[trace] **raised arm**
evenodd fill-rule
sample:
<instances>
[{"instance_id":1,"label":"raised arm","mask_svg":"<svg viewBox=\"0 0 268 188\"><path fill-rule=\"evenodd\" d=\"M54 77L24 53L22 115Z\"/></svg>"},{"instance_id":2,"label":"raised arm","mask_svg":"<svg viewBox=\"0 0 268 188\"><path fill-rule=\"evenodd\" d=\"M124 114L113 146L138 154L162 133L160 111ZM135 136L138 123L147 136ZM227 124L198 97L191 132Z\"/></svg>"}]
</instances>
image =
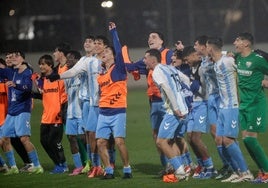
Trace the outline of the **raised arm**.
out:
<instances>
[{"instance_id":1,"label":"raised arm","mask_svg":"<svg viewBox=\"0 0 268 188\"><path fill-rule=\"evenodd\" d=\"M125 65L122 54L122 46L121 46L117 32L115 23L111 22L109 24L109 30L112 36L113 42L114 47L116 55L115 60L115 68L112 73L112 78L115 82L115 80L120 80L125 79L127 74ZM119 73L121 74L118 74Z\"/></svg>"}]
</instances>

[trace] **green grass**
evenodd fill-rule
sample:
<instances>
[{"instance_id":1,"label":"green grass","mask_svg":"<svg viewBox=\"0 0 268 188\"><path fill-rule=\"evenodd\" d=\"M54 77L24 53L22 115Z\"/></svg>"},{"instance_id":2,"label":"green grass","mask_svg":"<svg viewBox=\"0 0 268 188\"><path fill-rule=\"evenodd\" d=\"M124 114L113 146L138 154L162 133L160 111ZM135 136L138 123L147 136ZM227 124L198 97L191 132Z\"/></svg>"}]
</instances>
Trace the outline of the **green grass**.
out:
<instances>
[{"instance_id":1,"label":"green grass","mask_svg":"<svg viewBox=\"0 0 268 188\"><path fill-rule=\"evenodd\" d=\"M129 90L128 100L127 121L127 138L126 140L132 168L133 168L133 179L127 180L122 180L122 165L120 157L117 152L116 169L115 173L116 177L114 180L101 180L97 178L89 179L84 175L70 177L66 174L54 175L49 174L49 172L53 167L52 161L50 160L40 144L39 137L40 118L42 113L41 101L35 100L35 107L32 114L31 127L32 125L32 135L31 139L37 149L41 163L45 170L45 173L40 175L31 175L23 173L17 175L9 176L0 175L0 188L11 187L36 187L40 188L61 187L67 188L72 187L92 187L96 188L109 187L117 187L121 188L125 187L129 188L136 187L147 188L152 187L156 188L161 187L191 187L205 188L215 186L220 187L224 187L228 186L229 188L242 187L253 187L255 185L248 183L233 184L229 183L221 183L215 180L196 180L191 178L187 181L169 184L167 183L163 183L161 179L157 177L157 173L161 168L158 155L153 142L151 134L151 128L149 120L149 106L146 94L144 89L140 90ZM220 168L221 164L217 153L215 145L210 135L204 135L204 140L208 147L216 168ZM66 136L64 136L63 142L68 163L71 170L73 169L73 164L71 154ZM257 173L257 168L246 151L240 138L240 145L250 168L253 173ZM259 136L260 141L267 153L268 144L267 140L268 132ZM23 164L20 158L16 154L16 159L18 167L22 167ZM257 185L259 187L267 187L267 183L262 185Z\"/></svg>"}]
</instances>

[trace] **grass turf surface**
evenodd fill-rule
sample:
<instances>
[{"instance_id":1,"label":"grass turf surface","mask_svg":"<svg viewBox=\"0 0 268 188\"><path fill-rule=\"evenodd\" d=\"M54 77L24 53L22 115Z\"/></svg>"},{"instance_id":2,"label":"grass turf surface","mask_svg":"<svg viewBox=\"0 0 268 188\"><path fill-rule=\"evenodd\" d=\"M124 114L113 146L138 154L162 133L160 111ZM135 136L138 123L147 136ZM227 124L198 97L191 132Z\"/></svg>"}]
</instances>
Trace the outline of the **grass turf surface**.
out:
<instances>
[{"instance_id":1,"label":"grass turf surface","mask_svg":"<svg viewBox=\"0 0 268 188\"><path fill-rule=\"evenodd\" d=\"M30 175L26 173L21 173L16 175L8 176L0 175L0 188L27 187L36 187L40 188L45 187L62 187L66 188L73 187L89 187L100 188L107 187L132 188L136 187L147 188L152 187L156 188L161 187L188 187L205 188L215 186L220 187L224 187L228 186L229 188L242 187L251 187L255 186L262 187L267 187L267 184L255 185L247 182L235 184L221 182L213 179L205 180L197 180L189 177L189 180L176 183L163 183L157 174L161 169L159 158L151 135L151 128L149 120L149 106L147 97L144 89L138 89L134 90L129 90L128 98L127 121L127 137L126 141L133 173L133 179L123 180L122 178L122 164L118 151L117 154L115 176L116 178L112 180L101 180L98 178L89 179L86 175L81 175L70 177L67 173L54 175L48 173L55 167L41 146L39 136L40 119L42 112L42 106L41 101L35 99L35 103L31 121L32 131L31 141L32 141L37 149L41 163L45 171L44 174L38 175ZM211 136L208 134L203 136L205 142L209 148L209 152L212 157L214 164L217 169L221 168L221 163L217 153L216 148ZM240 137L239 141L244 155L251 171L256 175L258 169L257 168L246 151ZM74 168L69 145L66 136L64 136L63 141L66 156L70 171ZM267 154L268 150L268 144L267 140L268 132L259 136L260 141ZM16 161L19 168L23 166L23 163L16 153ZM0 155L4 156L2 150Z\"/></svg>"}]
</instances>

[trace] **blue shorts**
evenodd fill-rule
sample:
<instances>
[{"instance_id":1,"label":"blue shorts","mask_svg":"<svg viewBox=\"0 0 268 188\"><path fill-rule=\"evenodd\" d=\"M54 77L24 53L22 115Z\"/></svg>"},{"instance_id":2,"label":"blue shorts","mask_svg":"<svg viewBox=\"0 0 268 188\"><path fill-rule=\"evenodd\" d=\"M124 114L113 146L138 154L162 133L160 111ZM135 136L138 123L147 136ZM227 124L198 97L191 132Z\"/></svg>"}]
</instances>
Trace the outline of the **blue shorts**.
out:
<instances>
[{"instance_id":1,"label":"blue shorts","mask_svg":"<svg viewBox=\"0 0 268 188\"><path fill-rule=\"evenodd\" d=\"M82 120L83 122L82 118L67 118L66 123L66 129L65 131L66 135L77 135L84 134L84 130L82 124Z\"/></svg>"},{"instance_id":2,"label":"blue shorts","mask_svg":"<svg viewBox=\"0 0 268 188\"><path fill-rule=\"evenodd\" d=\"M239 133L239 109L237 108L233 108L229 109L219 109L219 116L217 124L216 133L217 136L224 136L233 138L237 138Z\"/></svg>"},{"instance_id":3,"label":"blue shorts","mask_svg":"<svg viewBox=\"0 0 268 188\"><path fill-rule=\"evenodd\" d=\"M13 137L30 136L31 134L31 129L30 122L31 114L27 112L25 112L16 116L12 116L8 114L6 117L4 125L2 126L3 136L4 137Z\"/></svg>"},{"instance_id":4,"label":"blue shorts","mask_svg":"<svg viewBox=\"0 0 268 188\"><path fill-rule=\"evenodd\" d=\"M89 103L90 105L89 101L83 101L82 104L82 121L83 119L82 125L84 128L85 130L87 122L88 118L89 110Z\"/></svg>"},{"instance_id":5,"label":"blue shorts","mask_svg":"<svg viewBox=\"0 0 268 188\"><path fill-rule=\"evenodd\" d=\"M109 139L112 133L115 138L120 137L125 138L126 136L126 113L120 113L115 115L110 116L106 116L101 114L99 115L96 133L96 138L98 138Z\"/></svg>"},{"instance_id":6,"label":"blue shorts","mask_svg":"<svg viewBox=\"0 0 268 188\"><path fill-rule=\"evenodd\" d=\"M85 131L96 132L97 125L98 121L99 111L99 107L97 106L89 106L88 117L85 129Z\"/></svg>"},{"instance_id":7,"label":"blue shorts","mask_svg":"<svg viewBox=\"0 0 268 188\"><path fill-rule=\"evenodd\" d=\"M180 123L180 121L176 116L168 114L165 114L164 118L160 125L158 134L157 138L168 139L173 139L176 131L180 132L180 129L182 125L182 123Z\"/></svg>"},{"instance_id":8,"label":"blue shorts","mask_svg":"<svg viewBox=\"0 0 268 188\"><path fill-rule=\"evenodd\" d=\"M210 96L209 94L208 100L208 104L207 102L208 108L208 123L209 127L211 125L216 125L218 117L218 112L219 108L220 98L219 94L211 94Z\"/></svg>"},{"instance_id":9,"label":"blue shorts","mask_svg":"<svg viewBox=\"0 0 268 188\"><path fill-rule=\"evenodd\" d=\"M187 125L187 132L199 132L206 133L209 131L209 127L207 121L207 102L205 101L201 101L203 102L194 102L193 105L192 109L189 114L189 119Z\"/></svg>"},{"instance_id":10,"label":"blue shorts","mask_svg":"<svg viewBox=\"0 0 268 188\"><path fill-rule=\"evenodd\" d=\"M177 130L175 132L175 137L179 138L183 138L185 133L186 133L187 129L188 118L188 114L185 119L181 120L180 121L181 126L178 126Z\"/></svg>"},{"instance_id":11,"label":"blue shorts","mask_svg":"<svg viewBox=\"0 0 268 188\"><path fill-rule=\"evenodd\" d=\"M166 110L165 110L163 101L159 102L151 102L150 105L150 116L151 126L153 130L158 130L163 119L166 112Z\"/></svg>"}]
</instances>

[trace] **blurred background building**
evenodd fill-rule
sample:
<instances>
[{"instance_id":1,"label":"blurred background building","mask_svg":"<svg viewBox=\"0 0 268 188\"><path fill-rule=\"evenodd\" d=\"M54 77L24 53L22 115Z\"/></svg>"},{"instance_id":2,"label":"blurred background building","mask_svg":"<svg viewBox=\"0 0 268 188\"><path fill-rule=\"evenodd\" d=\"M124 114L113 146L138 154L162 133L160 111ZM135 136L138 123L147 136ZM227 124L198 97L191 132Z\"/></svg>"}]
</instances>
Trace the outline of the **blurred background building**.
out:
<instances>
[{"instance_id":1,"label":"blurred background building","mask_svg":"<svg viewBox=\"0 0 268 188\"><path fill-rule=\"evenodd\" d=\"M267 22L268 10L268 0L113 0L109 1L97 0L46 0L42 1L36 0L0 0L0 53L13 48L20 48L27 52L33 52L52 51L57 43L64 41L69 43L76 49L82 49L82 44L86 35L90 34L97 35L101 34L107 35L107 23L110 21L115 21L118 27L120 39L123 44L127 44L131 48L136 48L147 47L147 37L149 32L154 30L162 32L165 36L167 40L167 46L172 46L178 39L182 40L186 44L192 44L194 38L198 35L204 34L222 37L226 44L233 42L238 32L247 31L252 32L257 43L264 43L268 41L268 26Z\"/></svg>"}]
</instances>

